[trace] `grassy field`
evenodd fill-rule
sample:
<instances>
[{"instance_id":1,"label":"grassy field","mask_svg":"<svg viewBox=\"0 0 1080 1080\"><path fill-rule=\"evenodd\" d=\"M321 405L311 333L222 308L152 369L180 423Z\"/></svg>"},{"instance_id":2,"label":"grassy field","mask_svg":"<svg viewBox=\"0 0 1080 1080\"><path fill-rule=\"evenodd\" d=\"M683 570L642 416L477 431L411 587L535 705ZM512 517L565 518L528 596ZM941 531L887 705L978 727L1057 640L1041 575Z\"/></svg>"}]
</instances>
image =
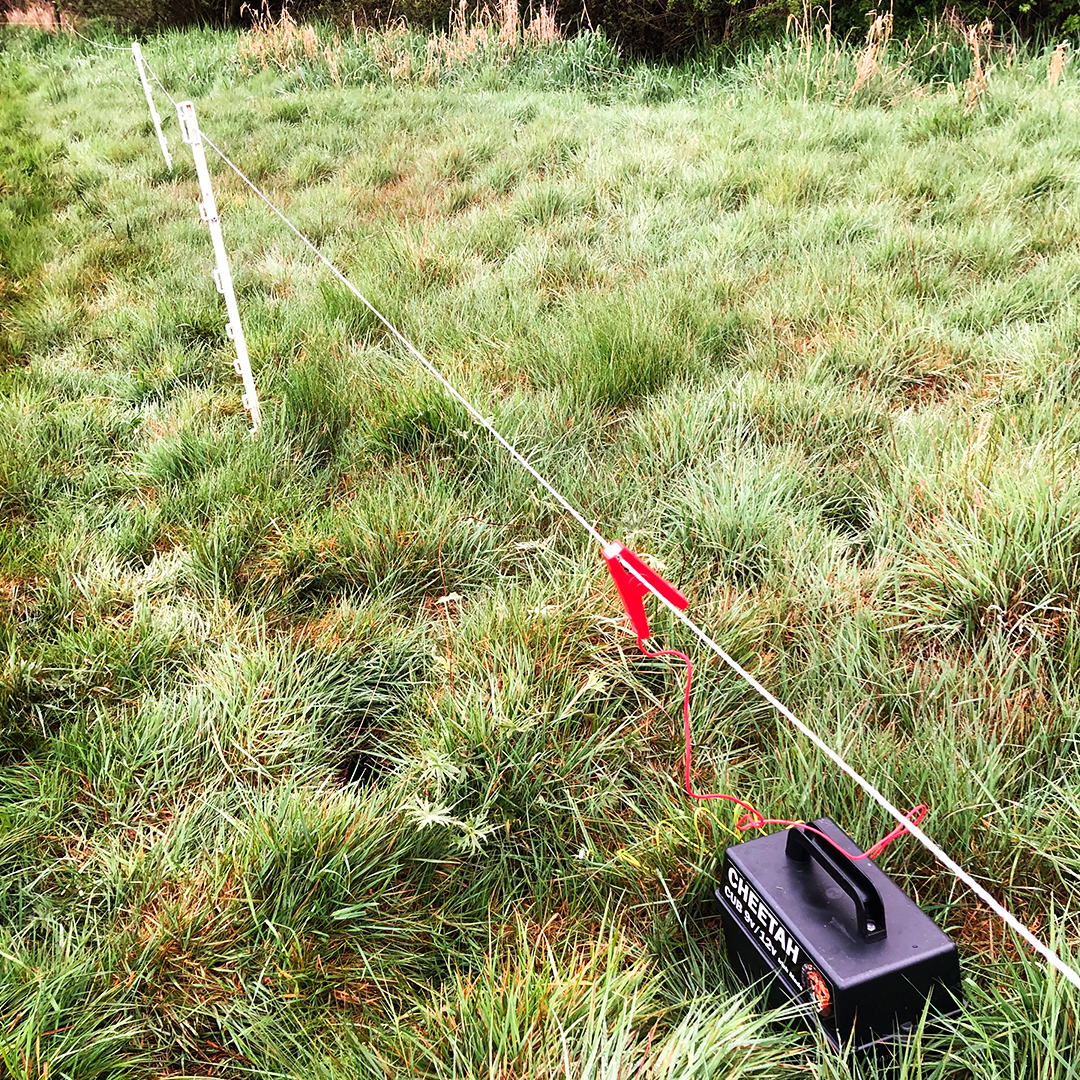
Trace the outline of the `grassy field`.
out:
<instances>
[{"instance_id":1,"label":"grassy field","mask_svg":"<svg viewBox=\"0 0 1080 1080\"><path fill-rule=\"evenodd\" d=\"M164 95L157 96L177 167L165 169L129 53L22 29L0 39L0 1076L25 1078L213 1077L674 1078L875 1075L772 1018L729 982L718 925L698 917L694 883L735 835L731 808L681 795L680 670L640 656L596 547L216 160L211 167L266 424L249 438L191 160ZM461 28L441 36L310 33L280 24L246 36L191 32L146 40L143 53L173 97L195 99L203 129L605 534L651 557L691 598L694 618L898 805L929 804L928 832L1074 964L1080 956L1080 305L1080 100L1070 67L1051 79L1052 59L939 38L856 49L801 35L722 68L703 60L675 69L627 65L599 35L563 42L536 28L526 48ZM961 944L969 1009L950 1034L915 1039L896 1076L1048 1079L1077 1075L1076 1001L911 840L897 840L879 861ZM832 817L867 847L892 823L676 624L658 614L657 637L695 656L696 786L747 797L772 817Z\"/></svg>"}]
</instances>

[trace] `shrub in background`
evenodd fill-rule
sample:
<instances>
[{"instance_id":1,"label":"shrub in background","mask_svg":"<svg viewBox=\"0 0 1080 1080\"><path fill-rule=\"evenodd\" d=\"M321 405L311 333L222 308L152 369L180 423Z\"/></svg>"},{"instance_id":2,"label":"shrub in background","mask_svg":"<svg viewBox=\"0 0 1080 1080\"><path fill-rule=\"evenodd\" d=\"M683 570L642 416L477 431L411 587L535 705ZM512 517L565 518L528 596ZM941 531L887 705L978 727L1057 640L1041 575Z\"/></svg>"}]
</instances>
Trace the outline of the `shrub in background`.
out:
<instances>
[{"instance_id":1,"label":"shrub in background","mask_svg":"<svg viewBox=\"0 0 1080 1080\"><path fill-rule=\"evenodd\" d=\"M125 28L150 29L181 27L196 25L220 25L239 15L240 0L57 0L55 6L60 13L80 21L99 19Z\"/></svg>"},{"instance_id":2,"label":"shrub in background","mask_svg":"<svg viewBox=\"0 0 1080 1080\"><path fill-rule=\"evenodd\" d=\"M768 43L783 35L793 20L829 27L832 38L861 37L876 16L887 10L893 15L897 36L916 33L928 23L953 21L974 26L989 18L1001 34L1043 41L1080 31L1080 0L956 0L954 4L900 0L886 4L863 0L833 0L828 9L805 0L591 0L558 0L554 5L558 24L570 34L589 27L601 29L631 55L674 58L705 47L733 50L751 43ZM291 5L278 0L250 3L243 0L56 0L56 11L81 19L99 19L143 30L194 25L245 25L260 14L277 19L286 8L295 19L318 20L347 25L377 26L399 22L422 31L445 28L453 16L462 17L460 0L295 0ZM532 0L518 0L521 19L540 6ZM466 3L469 14L482 12L485 3ZM27 6L10 0L0 10ZM490 5L502 9L515 0Z\"/></svg>"}]
</instances>

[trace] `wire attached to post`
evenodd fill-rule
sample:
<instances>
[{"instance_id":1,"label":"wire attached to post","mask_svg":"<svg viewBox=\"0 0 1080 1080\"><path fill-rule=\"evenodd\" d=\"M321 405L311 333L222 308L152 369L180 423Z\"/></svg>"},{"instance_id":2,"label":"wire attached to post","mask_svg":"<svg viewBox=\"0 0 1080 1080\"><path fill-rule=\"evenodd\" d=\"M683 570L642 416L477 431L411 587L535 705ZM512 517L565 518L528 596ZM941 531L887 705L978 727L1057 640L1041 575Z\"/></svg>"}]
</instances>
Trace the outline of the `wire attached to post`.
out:
<instances>
[{"instance_id":1,"label":"wire attached to post","mask_svg":"<svg viewBox=\"0 0 1080 1080\"><path fill-rule=\"evenodd\" d=\"M248 355L246 340L243 329L209 173L202 144L202 138L193 103L185 100L176 105L183 141L191 147L201 189L200 215L210 231L216 262L213 278L218 291L223 296L229 319L226 328L227 335L233 342L236 350L235 371L240 376L244 389L242 405L250 413L252 434L257 433L261 424L261 410Z\"/></svg>"},{"instance_id":2,"label":"wire attached to post","mask_svg":"<svg viewBox=\"0 0 1080 1080\"><path fill-rule=\"evenodd\" d=\"M172 158L162 129L161 120L154 103L151 88L147 79L140 47L138 41L132 41L131 50L139 75L161 150L168 168L172 169Z\"/></svg>"}]
</instances>

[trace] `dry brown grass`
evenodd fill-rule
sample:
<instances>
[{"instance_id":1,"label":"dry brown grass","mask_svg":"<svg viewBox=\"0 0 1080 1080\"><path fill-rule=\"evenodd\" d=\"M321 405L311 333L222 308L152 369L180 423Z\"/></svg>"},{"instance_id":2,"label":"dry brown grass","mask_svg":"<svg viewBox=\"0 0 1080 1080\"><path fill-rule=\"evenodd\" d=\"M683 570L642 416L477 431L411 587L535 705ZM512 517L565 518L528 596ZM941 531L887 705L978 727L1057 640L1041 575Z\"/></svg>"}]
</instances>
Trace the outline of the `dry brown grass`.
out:
<instances>
[{"instance_id":1,"label":"dry brown grass","mask_svg":"<svg viewBox=\"0 0 1080 1080\"><path fill-rule=\"evenodd\" d=\"M289 12L287 5L283 5L279 17L275 18L264 0L261 11L254 13L252 29L240 38L240 55L242 62L254 62L254 66L264 68L275 66L282 70L292 70L301 59L313 60L320 50L317 32L313 26L297 24Z\"/></svg>"},{"instance_id":2,"label":"dry brown grass","mask_svg":"<svg viewBox=\"0 0 1080 1080\"><path fill-rule=\"evenodd\" d=\"M1049 62L1048 77L1048 85L1052 88L1058 84L1070 58L1067 54L1068 42L1061 42L1054 49Z\"/></svg>"},{"instance_id":3,"label":"dry brown grass","mask_svg":"<svg viewBox=\"0 0 1080 1080\"><path fill-rule=\"evenodd\" d=\"M510 6L502 2L497 18L485 7L470 19L466 0L460 0L451 14L448 32L434 37L429 41L427 60L420 80L427 82L435 81L440 73L448 70L480 52L499 48L505 36L510 47L517 43L516 9L512 21L502 21Z\"/></svg>"},{"instance_id":4,"label":"dry brown grass","mask_svg":"<svg viewBox=\"0 0 1080 1080\"><path fill-rule=\"evenodd\" d=\"M942 18L944 25L965 42L972 54L972 74L965 82L963 88L964 112L969 115L978 105L987 90L987 76L992 50L1003 48L1002 44L994 41L994 24L988 17L977 25L967 24L956 7L945 7Z\"/></svg>"},{"instance_id":5,"label":"dry brown grass","mask_svg":"<svg viewBox=\"0 0 1080 1080\"><path fill-rule=\"evenodd\" d=\"M520 18L517 0L499 0L497 21L499 29L498 33L499 41L508 45L513 45L517 43L520 30Z\"/></svg>"},{"instance_id":6,"label":"dry brown grass","mask_svg":"<svg viewBox=\"0 0 1080 1080\"><path fill-rule=\"evenodd\" d=\"M809 0L803 0L801 18L793 13L788 16L785 33L795 35L805 65L804 92L809 97L811 76L813 71L815 93L821 95L828 85L840 57L841 43L833 40L828 13L820 6L816 6ZM819 40L824 46L824 57L816 60L816 44ZM819 17L825 20L819 25ZM768 56L765 67L769 66Z\"/></svg>"},{"instance_id":7,"label":"dry brown grass","mask_svg":"<svg viewBox=\"0 0 1080 1080\"><path fill-rule=\"evenodd\" d=\"M563 34L556 22L555 7L549 8L545 2L534 13L525 30L525 40L543 44L550 44L563 39Z\"/></svg>"},{"instance_id":8,"label":"dry brown grass","mask_svg":"<svg viewBox=\"0 0 1080 1080\"><path fill-rule=\"evenodd\" d=\"M0 575L0 613L9 618L19 618L25 616L36 607L42 579L35 577L11 577Z\"/></svg>"},{"instance_id":9,"label":"dry brown grass","mask_svg":"<svg viewBox=\"0 0 1080 1080\"><path fill-rule=\"evenodd\" d=\"M974 69L971 77L964 84L964 112L969 115L976 107L987 89L986 69L984 62L984 44L988 50L993 30L993 23L988 18L977 26L968 26L965 37L972 52Z\"/></svg>"},{"instance_id":10,"label":"dry brown grass","mask_svg":"<svg viewBox=\"0 0 1080 1080\"><path fill-rule=\"evenodd\" d=\"M58 21L56 10L53 4L36 0L25 7L7 11L4 15L5 23L10 26L21 26L49 33L56 33L61 27L61 21Z\"/></svg>"},{"instance_id":11,"label":"dry brown grass","mask_svg":"<svg viewBox=\"0 0 1080 1080\"><path fill-rule=\"evenodd\" d=\"M889 12L876 17L872 22L867 34L866 44L857 59L856 77L847 99L849 103L863 86L875 75L881 71L881 58L891 37L893 26L893 15Z\"/></svg>"},{"instance_id":12,"label":"dry brown grass","mask_svg":"<svg viewBox=\"0 0 1080 1080\"><path fill-rule=\"evenodd\" d=\"M523 26L516 0L498 0L494 8L482 3L470 8L469 0L460 0L451 13L447 30L428 39L425 51L417 52L415 37L401 20L376 28L353 22L352 31L353 44L364 43L372 50L378 68L393 80L414 80L433 85L443 75L480 54L501 63L509 60L523 48L553 44L564 39L553 8L543 2ZM239 50L241 63L246 71L275 67L283 71L298 72L301 67L322 61L334 85L341 87L342 41L336 33L332 42L320 41L318 30L309 24L296 22L285 5L276 17L264 2L257 14L252 7L253 21L251 29L241 36Z\"/></svg>"},{"instance_id":13,"label":"dry brown grass","mask_svg":"<svg viewBox=\"0 0 1080 1080\"><path fill-rule=\"evenodd\" d=\"M562 40L562 34L555 20L555 11L545 3L535 12L527 25L522 29L517 3L513 0L499 0L494 11L484 3L469 12L467 0L460 0L451 15L448 32L437 36L429 42L427 59L420 81L430 82L479 53L484 53L499 60L508 60L521 48L528 45L547 44Z\"/></svg>"}]
</instances>

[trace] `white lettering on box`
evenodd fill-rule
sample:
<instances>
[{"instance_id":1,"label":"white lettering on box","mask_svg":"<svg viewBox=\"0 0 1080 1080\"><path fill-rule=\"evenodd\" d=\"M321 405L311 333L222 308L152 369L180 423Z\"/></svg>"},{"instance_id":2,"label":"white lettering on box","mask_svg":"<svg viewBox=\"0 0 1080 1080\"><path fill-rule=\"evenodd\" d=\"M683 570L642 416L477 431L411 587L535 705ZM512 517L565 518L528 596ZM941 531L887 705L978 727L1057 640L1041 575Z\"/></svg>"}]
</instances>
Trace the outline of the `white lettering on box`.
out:
<instances>
[{"instance_id":1,"label":"white lettering on box","mask_svg":"<svg viewBox=\"0 0 1080 1080\"><path fill-rule=\"evenodd\" d=\"M768 956L772 957L796 986L801 985L801 973L802 959L800 943L790 929L784 925L766 901L759 896L733 865L729 863L723 897Z\"/></svg>"}]
</instances>

